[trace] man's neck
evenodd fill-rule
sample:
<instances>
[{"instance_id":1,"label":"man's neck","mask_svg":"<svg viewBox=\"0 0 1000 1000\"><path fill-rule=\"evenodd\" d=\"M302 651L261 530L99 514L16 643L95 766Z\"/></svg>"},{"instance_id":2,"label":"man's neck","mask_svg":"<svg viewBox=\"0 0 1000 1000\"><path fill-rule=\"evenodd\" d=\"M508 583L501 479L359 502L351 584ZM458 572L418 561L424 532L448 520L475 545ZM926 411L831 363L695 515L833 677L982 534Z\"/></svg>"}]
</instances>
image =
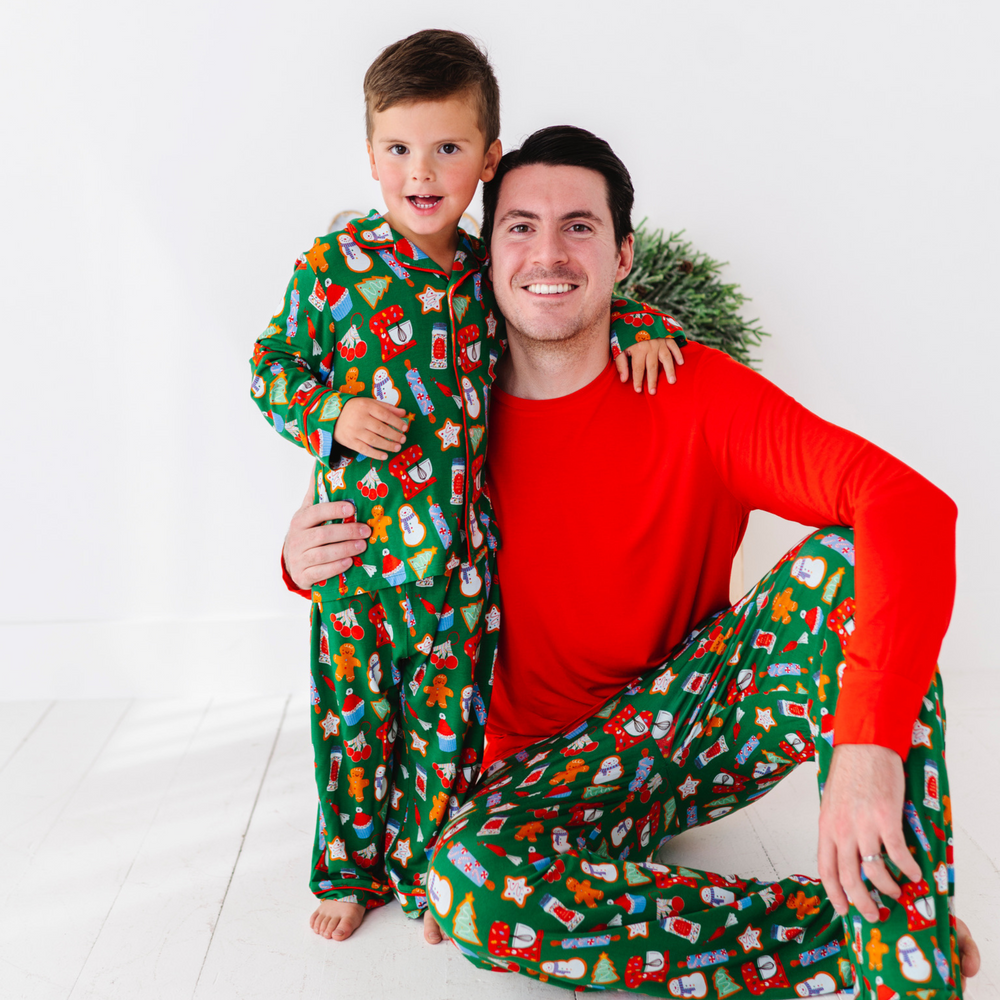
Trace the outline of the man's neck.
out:
<instances>
[{"instance_id":1,"label":"man's neck","mask_svg":"<svg viewBox=\"0 0 1000 1000\"><path fill-rule=\"evenodd\" d=\"M607 322L564 341L543 341L527 338L508 324L508 351L497 369L497 385L501 390L519 398L530 399L550 399L569 395L587 385L600 375L610 359L610 317Z\"/></svg>"}]
</instances>

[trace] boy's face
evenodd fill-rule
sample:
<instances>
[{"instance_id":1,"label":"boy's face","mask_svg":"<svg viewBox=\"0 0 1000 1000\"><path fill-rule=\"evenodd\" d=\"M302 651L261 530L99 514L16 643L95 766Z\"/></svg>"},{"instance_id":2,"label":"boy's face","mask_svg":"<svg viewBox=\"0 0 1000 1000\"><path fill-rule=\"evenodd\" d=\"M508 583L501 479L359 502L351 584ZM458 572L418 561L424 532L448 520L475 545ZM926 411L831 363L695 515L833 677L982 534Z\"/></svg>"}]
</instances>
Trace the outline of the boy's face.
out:
<instances>
[{"instance_id":1,"label":"boy's face","mask_svg":"<svg viewBox=\"0 0 1000 1000\"><path fill-rule=\"evenodd\" d=\"M486 149L471 96L463 94L439 100L396 105L373 115L373 132L368 148L373 178L379 181L391 224L405 236L451 235L475 195L478 182L492 179L501 155L499 140Z\"/></svg>"}]
</instances>

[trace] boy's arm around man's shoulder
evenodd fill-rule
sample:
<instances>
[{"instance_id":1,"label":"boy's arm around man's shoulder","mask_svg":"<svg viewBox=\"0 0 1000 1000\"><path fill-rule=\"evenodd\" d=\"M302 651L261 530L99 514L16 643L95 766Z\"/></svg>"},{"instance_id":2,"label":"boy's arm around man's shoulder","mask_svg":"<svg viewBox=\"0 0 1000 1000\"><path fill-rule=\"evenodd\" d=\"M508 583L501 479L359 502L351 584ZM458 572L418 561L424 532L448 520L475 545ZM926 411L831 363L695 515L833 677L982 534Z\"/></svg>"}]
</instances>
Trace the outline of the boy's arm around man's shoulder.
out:
<instances>
[{"instance_id":1,"label":"boy's arm around man's shoulder","mask_svg":"<svg viewBox=\"0 0 1000 1000\"><path fill-rule=\"evenodd\" d=\"M622 383L628 379L630 364L635 391L641 393L644 377L650 394L655 394L660 364L664 369L668 382L676 382L674 366L685 364L681 349L687 342L680 325L674 318L652 306L621 296L612 298L611 323L611 352Z\"/></svg>"}]
</instances>

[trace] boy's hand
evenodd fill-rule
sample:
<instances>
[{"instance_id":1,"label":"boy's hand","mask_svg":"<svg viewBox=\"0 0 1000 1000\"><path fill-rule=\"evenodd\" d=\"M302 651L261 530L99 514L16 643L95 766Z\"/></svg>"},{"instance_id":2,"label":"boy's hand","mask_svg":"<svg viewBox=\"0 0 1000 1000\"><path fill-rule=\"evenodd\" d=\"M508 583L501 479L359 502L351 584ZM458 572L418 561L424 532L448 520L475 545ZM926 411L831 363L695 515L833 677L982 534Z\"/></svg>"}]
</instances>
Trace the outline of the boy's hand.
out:
<instances>
[{"instance_id":1,"label":"boy's hand","mask_svg":"<svg viewBox=\"0 0 1000 1000\"><path fill-rule=\"evenodd\" d=\"M405 433L409 426L405 410L367 397L354 397L345 403L333 431L334 440L340 444L367 457L382 461L389 459L388 451L399 452L405 440Z\"/></svg>"},{"instance_id":2,"label":"boy's hand","mask_svg":"<svg viewBox=\"0 0 1000 1000\"><path fill-rule=\"evenodd\" d=\"M682 365L684 361L681 349L672 336L646 341L641 341L628 348L614 360L623 384L628 378L629 359L631 359L633 383L636 392L642 392L643 375L645 375L650 394L655 394L659 371L659 366L662 362L668 383L673 384L676 380L674 364Z\"/></svg>"}]
</instances>

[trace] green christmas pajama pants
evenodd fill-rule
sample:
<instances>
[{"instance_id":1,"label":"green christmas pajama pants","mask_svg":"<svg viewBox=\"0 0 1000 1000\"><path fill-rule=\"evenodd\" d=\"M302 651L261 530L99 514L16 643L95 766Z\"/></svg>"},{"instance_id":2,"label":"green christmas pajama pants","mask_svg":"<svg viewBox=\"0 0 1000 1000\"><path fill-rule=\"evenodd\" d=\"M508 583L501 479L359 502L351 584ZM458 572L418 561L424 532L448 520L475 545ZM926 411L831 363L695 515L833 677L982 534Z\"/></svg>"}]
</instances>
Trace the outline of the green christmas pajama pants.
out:
<instances>
[{"instance_id":1,"label":"green christmas pajama pants","mask_svg":"<svg viewBox=\"0 0 1000 1000\"><path fill-rule=\"evenodd\" d=\"M944 714L940 676L934 678L915 723L906 765L905 837L924 874L921 882L904 884L900 902L877 898L882 922L867 924L853 907L842 921L817 879L794 875L774 883L653 863L659 846L686 829L712 822L761 797L802 761L817 755L821 793L832 755L832 731L843 664L842 644L853 630L853 535L848 528L829 528L812 535L788 555L738 604L701 625L663 665L638 678L584 723L516 754L486 776L442 832L428 876L427 895L434 912L461 951L480 967L513 971L573 989L627 989L658 996L718 1000L734 996L813 996L854 989L877 1000L946 998L960 993L954 926L951 816L944 760Z\"/></svg>"},{"instance_id":2,"label":"green christmas pajama pants","mask_svg":"<svg viewBox=\"0 0 1000 1000\"><path fill-rule=\"evenodd\" d=\"M325 603L312 604L312 729L319 807L310 887L319 898L348 899L373 907L385 903L394 893L409 916L415 916L427 905L423 885L429 857L439 831L479 773L499 623L499 594L492 554L473 567L463 564L447 575Z\"/></svg>"}]
</instances>

